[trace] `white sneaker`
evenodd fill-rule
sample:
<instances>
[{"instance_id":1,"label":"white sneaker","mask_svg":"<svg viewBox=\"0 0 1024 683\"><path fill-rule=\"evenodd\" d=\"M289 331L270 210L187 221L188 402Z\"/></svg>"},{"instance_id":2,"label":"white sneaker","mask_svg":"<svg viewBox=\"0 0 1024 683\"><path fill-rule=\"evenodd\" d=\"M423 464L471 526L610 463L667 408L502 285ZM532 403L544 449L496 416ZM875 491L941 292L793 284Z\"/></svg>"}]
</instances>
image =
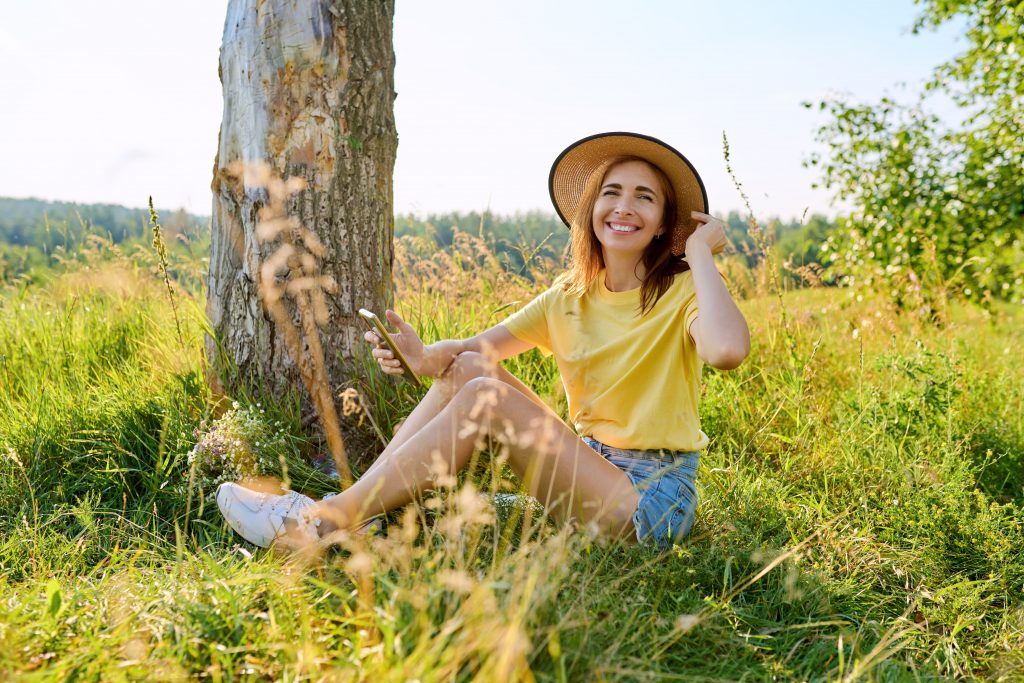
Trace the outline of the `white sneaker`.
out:
<instances>
[{"instance_id":1,"label":"white sneaker","mask_svg":"<svg viewBox=\"0 0 1024 683\"><path fill-rule=\"evenodd\" d=\"M219 509L232 529L246 540L260 547L268 547L277 539L287 534L289 546L301 546L319 541L317 529L321 520L313 515L316 503L310 497L291 491L279 496L252 490L231 482L221 484L217 490L216 497Z\"/></svg>"}]
</instances>

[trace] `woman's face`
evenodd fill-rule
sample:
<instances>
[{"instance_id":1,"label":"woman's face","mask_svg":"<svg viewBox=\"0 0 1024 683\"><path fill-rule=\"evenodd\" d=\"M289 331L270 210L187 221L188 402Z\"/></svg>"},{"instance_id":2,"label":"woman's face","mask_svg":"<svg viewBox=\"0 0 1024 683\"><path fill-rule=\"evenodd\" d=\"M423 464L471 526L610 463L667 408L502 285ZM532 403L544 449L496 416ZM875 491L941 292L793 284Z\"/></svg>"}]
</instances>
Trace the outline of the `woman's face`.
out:
<instances>
[{"instance_id":1,"label":"woman's face","mask_svg":"<svg viewBox=\"0 0 1024 683\"><path fill-rule=\"evenodd\" d=\"M603 179L593 211L592 228L606 255L611 252L635 255L639 258L655 236L663 233L662 220L666 199L657 176L649 164L641 161L627 161L610 168Z\"/></svg>"}]
</instances>

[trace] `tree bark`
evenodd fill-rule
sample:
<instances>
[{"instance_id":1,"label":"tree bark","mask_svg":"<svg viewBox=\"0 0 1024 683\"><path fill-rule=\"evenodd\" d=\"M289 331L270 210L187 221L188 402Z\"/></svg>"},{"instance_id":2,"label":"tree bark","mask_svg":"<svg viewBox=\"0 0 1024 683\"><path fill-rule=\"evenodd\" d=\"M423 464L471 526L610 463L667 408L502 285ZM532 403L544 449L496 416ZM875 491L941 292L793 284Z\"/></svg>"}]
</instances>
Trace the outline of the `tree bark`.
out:
<instances>
[{"instance_id":1,"label":"tree bark","mask_svg":"<svg viewBox=\"0 0 1024 683\"><path fill-rule=\"evenodd\" d=\"M392 177L397 141L393 112L395 59L392 42L393 0L229 0L220 59L224 108L213 178L212 238L207 309L213 334L205 339L210 381L215 387L232 393L246 384L277 396L300 387L307 407L311 405L296 363L275 320L264 308L261 267L281 243L259 240L255 229L268 195L261 187L240 181L227 170L233 162L267 162L278 177L298 176L306 180L306 189L288 199L288 213L317 235L325 248L318 270L338 283L336 294L327 297L327 322L320 331L332 396L348 378L350 360L360 345L364 325L357 315L359 307L382 312L390 302L393 228ZM303 328L294 301L283 299L297 330ZM276 278L279 285L286 287L293 274Z\"/></svg>"}]
</instances>

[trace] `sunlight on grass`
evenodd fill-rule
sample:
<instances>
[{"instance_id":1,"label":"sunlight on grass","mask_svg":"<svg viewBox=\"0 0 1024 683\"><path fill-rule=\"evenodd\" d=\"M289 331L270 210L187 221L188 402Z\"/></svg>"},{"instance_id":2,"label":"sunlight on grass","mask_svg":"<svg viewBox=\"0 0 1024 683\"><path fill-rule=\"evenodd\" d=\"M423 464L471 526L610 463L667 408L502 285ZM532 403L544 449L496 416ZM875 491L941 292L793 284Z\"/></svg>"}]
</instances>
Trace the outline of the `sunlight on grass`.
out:
<instances>
[{"instance_id":1,"label":"sunlight on grass","mask_svg":"<svg viewBox=\"0 0 1024 683\"><path fill-rule=\"evenodd\" d=\"M159 679L517 680L651 680L671 674L723 679L934 679L952 676L1008 678L1024 675L1024 493L1024 372L1013 362L1024 342L1020 308L952 307L943 328L837 289L797 290L779 297L753 285L743 304L755 345L745 365L729 373L704 370L703 425L713 441L700 460L698 518L688 541L666 553L597 541L584 529L554 526L533 506L499 506L482 494L515 489L497 452L483 455L472 471L417 506L391 514L386 535L350 539L305 565L241 543L223 523L205 488L190 483L189 453L228 407L211 398L202 379L202 303L194 290L177 285L183 352L160 269L99 243L41 284L9 284L0 299L0 670L14 678ZM550 283L557 264L535 262L521 275L505 272L480 239L460 233L448 252L413 237L396 243L398 310L429 340L471 334L495 323ZM324 446L305 432L290 398L236 397L257 436L237 448L263 449L259 474L288 478L295 489L320 496L337 485L307 464ZM354 387L386 436L419 398L410 387L373 373ZM554 362L534 351L507 364L557 410L565 412ZM358 472L373 458L381 440L365 422L364 450L350 455Z\"/></svg>"}]
</instances>

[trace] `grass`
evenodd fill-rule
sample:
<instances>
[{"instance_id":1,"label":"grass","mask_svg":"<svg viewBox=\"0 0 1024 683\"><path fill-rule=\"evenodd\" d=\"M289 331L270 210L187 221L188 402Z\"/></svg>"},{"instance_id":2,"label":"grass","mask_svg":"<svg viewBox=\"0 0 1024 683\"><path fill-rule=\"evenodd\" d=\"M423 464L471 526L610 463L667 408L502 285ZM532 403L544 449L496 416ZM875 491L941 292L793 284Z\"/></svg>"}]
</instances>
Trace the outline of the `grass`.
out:
<instances>
[{"instance_id":1,"label":"grass","mask_svg":"<svg viewBox=\"0 0 1024 683\"><path fill-rule=\"evenodd\" d=\"M244 544L224 526L204 491L190 490L187 457L197 434L224 410L202 381L202 305L178 290L182 346L159 270L99 246L41 283L9 285L0 297L0 671L5 680L132 680L136 679L441 681L710 680L939 680L957 676L1009 681L1024 676L1024 371L1014 362L1024 336L1020 307L987 312L954 305L948 326L935 327L843 290L818 289L752 298L741 304L753 330L754 348L748 362L732 373L704 372L703 425L712 442L700 461L698 517L689 541L665 553L598 542L581 529L554 527L535 515L494 509L474 492L499 486L500 455L426 503L393 516L388 535L351 543L303 566ZM501 272L472 237L462 237L452 253L437 254L409 239L397 249L400 311L429 339L470 333L502 319L510 302L529 298L541 286ZM289 435L282 459L296 488L322 494L332 483L300 463L323 446L303 433L293 401L252 396ZM391 430L418 397L411 388L372 375L357 387L382 430ZM508 365L559 409L565 409L552 359L531 352ZM373 456L370 446L353 458L357 471ZM551 268L533 273L543 283Z\"/></svg>"}]
</instances>

